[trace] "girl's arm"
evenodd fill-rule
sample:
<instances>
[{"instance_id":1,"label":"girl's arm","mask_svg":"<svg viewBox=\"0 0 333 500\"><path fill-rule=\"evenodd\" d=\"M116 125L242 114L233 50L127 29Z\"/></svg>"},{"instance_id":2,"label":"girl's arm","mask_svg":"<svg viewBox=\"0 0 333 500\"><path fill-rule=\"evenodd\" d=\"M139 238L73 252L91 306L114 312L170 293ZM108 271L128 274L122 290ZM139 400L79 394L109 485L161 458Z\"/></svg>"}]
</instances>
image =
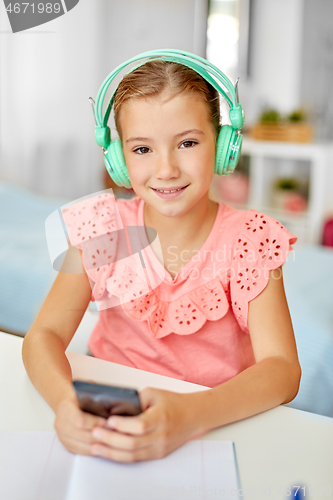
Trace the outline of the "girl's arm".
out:
<instances>
[{"instance_id":1,"label":"girl's arm","mask_svg":"<svg viewBox=\"0 0 333 500\"><path fill-rule=\"evenodd\" d=\"M204 399L207 406L216 409L213 413L205 412L206 416L204 426L205 430L236 421L289 402L295 398L298 392L301 374L292 324L283 285L282 268L270 272L270 279L268 284L261 294L249 303L248 323L256 364L245 370L229 381L207 392Z\"/></svg>"},{"instance_id":2,"label":"girl's arm","mask_svg":"<svg viewBox=\"0 0 333 500\"><path fill-rule=\"evenodd\" d=\"M69 363L65 355L65 351L81 321L90 299L91 289L85 273L70 274L60 272L56 278L53 285L44 302L33 324L24 339L22 354L25 367L30 379L40 393L54 411L65 394L70 394L73 392L68 388L71 381L71 372Z\"/></svg>"},{"instance_id":3,"label":"girl's arm","mask_svg":"<svg viewBox=\"0 0 333 500\"><path fill-rule=\"evenodd\" d=\"M243 419L291 401L297 395L301 374L291 320L284 290L281 267L275 271L271 271L269 283L259 296L250 302L248 322L256 363L228 381L210 390L187 394L179 394L152 389L145 389L140 395L145 412L137 417L112 417L106 424L119 432L102 429L94 429L93 436L101 442L92 446L92 453L108 458L121 461L135 461L163 457L190 439L196 438L217 427Z\"/></svg>"},{"instance_id":4,"label":"girl's arm","mask_svg":"<svg viewBox=\"0 0 333 500\"><path fill-rule=\"evenodd\" d=\"M90 301L91 289L86 273L69 274L60 272L57 277L32 326L24 338L22 355L26 370L31 381L41 395L56 413L56 420L55 425L60 439L69 450L78 453L89 453L89 446L92 440L90 430L96 425L104 425L105 420L83 412L79 409L76 396L72 386L72 375L70 365L65 354L66 349L80 323Z\"/></svg>"}]
</instances>

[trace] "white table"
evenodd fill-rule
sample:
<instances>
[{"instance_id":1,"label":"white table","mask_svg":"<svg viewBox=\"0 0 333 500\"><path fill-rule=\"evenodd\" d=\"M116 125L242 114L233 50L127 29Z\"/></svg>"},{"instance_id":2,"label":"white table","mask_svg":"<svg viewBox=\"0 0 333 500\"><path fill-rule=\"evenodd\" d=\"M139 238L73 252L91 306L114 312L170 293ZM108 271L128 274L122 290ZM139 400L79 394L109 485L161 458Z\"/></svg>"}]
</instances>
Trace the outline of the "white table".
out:
<instances>
[{"instance_id":1,"label":"white table","mask_svg":"<svg viewBox=\"0 0 333 500\"><path fill-rule=\"evenodd\" d=\"M213 431L206 435L205 439L233 440L235 444L242 488L245 500L273 499L286 500L289 486L301 485L306 487L308 499L318 500L333 499L333 419L293 409L288 407L281 406L264 413ZM26 374L21 357L22 338L0 332L0 431L39 430L53 430L54 414L31 384ZM134 387L141 389L147 386L161 388L178 392L192 392L205 387L100 360L80 354L68 352L68 358L71 364L74 378L92 379L98 382ZM331 488L330 495L325 488Z\"/></svg>"}]
</instances>

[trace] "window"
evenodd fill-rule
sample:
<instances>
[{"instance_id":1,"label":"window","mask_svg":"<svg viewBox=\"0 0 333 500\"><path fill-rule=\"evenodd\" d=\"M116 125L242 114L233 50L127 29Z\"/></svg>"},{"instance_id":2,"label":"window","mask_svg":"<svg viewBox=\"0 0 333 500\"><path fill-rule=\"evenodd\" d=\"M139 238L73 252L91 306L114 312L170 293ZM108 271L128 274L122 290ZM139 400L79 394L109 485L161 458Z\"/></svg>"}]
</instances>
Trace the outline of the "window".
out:
<instances>
[{"instance_id":1,"label":"window","mask_svg":"<svg viewBox=\"0 0 333 500\"><path fill-rule=\"evenodd\" d=\"M239 0L211 0L209 6L207 37L207 59L221 70L234 82L239 74L237 74L239 59Z\"/></svg>"}]
</instances>

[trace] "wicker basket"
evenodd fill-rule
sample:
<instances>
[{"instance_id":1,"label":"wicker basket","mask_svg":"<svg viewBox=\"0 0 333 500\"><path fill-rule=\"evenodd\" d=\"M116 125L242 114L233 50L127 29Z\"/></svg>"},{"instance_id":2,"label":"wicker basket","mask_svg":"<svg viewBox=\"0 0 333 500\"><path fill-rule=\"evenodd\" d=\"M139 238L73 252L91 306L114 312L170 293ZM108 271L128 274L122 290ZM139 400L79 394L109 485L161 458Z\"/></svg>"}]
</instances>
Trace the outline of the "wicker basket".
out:
<instances>
[{"instance_id":1,"label":"wicker basket","mask_svg":"<svg viewBox=\"0 0 333 500\"><path fill-rule=\"evenodd\" d=\"M313 138L313 127L307 123L290 123L270 124L257 124L249 130L251 137L257 140L268 141L276 141L289 142L306 143L311 142Z\"/></svg>"}]
</instances>

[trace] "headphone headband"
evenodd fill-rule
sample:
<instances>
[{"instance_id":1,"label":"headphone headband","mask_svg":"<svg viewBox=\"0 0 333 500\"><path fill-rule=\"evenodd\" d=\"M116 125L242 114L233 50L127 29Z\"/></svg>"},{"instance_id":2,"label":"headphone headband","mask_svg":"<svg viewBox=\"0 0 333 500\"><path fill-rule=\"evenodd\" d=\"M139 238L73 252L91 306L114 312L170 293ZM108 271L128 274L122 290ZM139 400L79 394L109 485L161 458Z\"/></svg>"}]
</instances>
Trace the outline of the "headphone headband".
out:
<instances>
[{"instance_id":1,"label":"headphone headband","mask_svg":"<svg viewBox=\"0 0 333 500\"><path fill-rule=\"evenodd\" d=\"M113 103L115 94L117 90L117 87L112 96L104 116L102 111L105 95L111 83L114 79L124 68L132 63L142 59L155 60L163 60L170 61L185 65L198 73L216 89L224 97L228 104L230 109L229 116L232 127L237 130L243 127L244 119L244 113L238 101L237 91L227 76L214 65L199 56L187 52L174 49L167 49L165 50L155 50L142 53L126 61L113 70L107 77L102 84L98 92L96 99L94 112L97 127L106 127ZM148 62L146 61L134 67L129 73ZM229 95L220 87L219 82L226 88Z\"/></svg>"}]
</instances>

